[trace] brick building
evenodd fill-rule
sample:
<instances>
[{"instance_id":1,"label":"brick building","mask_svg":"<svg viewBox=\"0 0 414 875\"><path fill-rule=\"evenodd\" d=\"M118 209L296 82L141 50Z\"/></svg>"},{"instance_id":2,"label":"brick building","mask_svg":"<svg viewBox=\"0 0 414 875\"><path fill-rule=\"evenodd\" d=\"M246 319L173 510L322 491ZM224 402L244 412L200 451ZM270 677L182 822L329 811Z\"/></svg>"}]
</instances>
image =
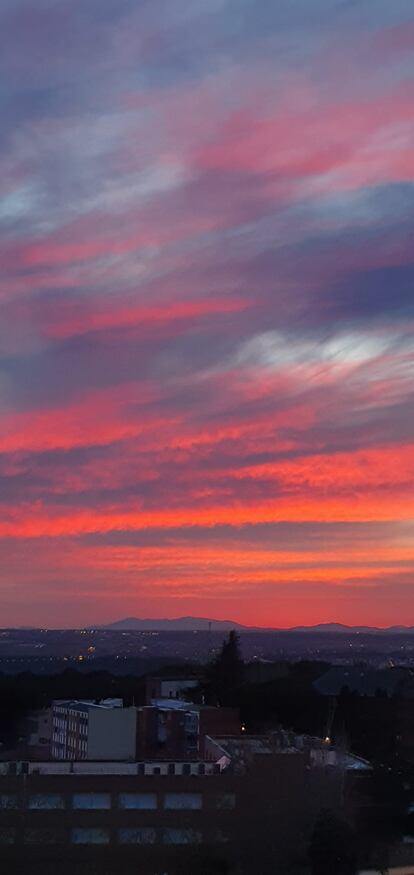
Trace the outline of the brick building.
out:
<instances>
[{"instance_id":1,"label":"brick building","mask_svg":"<svg viewBox=\"0 0 414 875\"><path fill-rule=\"evenodd\" d=\"M239 866L237 871L254 875L277 871L277 865L302 865L313 824L321 807L341 805L343 769L312 761L311 748L300 750L292 745L282 746L278 738L228 738L209 741L218 748L214 753L209 749L210 760L194 762L176 761L128 762L0 762L0 841L3 866L8 875L61 873L85 875L121 872L125 875L193 875L201 871L206 859L212 861L210 872L231 871L230 867ZM229 754L227 763L221 762L221 747Z\"/></svg>"},{"instance_id":2,"label":"brick building","mask_svg":"<svg viewBox=\"0 0 414 875\"><path fill-rule=\"evenodd\" d=\"M204 740L207 735L240 734L241 726L239 709L229 708L220 708L194 704L175 699L152 699L152 704L138 709L137 722L137 758L157 757L171 759L183 757L204 758Z\"/></svg>"}]
</instances>

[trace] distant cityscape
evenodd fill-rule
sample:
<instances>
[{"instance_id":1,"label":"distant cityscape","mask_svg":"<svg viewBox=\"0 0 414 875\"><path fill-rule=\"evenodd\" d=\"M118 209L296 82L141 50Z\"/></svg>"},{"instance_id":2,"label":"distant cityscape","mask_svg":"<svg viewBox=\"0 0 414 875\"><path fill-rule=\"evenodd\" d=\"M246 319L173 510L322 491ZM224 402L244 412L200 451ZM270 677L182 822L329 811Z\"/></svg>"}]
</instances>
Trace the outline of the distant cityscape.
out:
<instances>
[{"instance_id":1,"label":"distant cityscape","mask_svg":"<svg viewBox=\"0 0 414 875\"><path fill-rule=\"evenodd\" d=\"M230 622L221 624L216 621L186 618L185 629L174 627L178 624L169 620L167 629L158 627L167 621L121 621L106 627L56 630L52 629L0 629L0 671L11 673L27 670L42 673L74 666L80 670L107 668L117 673L123 673L130 668L143 673L163 664L177 660L207 662L220 647L227 630L235 627ZM328 625L305 629L279 630L262 630L239 627L241 651L245 660L321 660L340 665L351 665L358 661L377 668L397 666L414 666L414 630L401 627L381 630ZM154 628L135 629L137 622L154 624Z\"/></svg>"}]
</instances>

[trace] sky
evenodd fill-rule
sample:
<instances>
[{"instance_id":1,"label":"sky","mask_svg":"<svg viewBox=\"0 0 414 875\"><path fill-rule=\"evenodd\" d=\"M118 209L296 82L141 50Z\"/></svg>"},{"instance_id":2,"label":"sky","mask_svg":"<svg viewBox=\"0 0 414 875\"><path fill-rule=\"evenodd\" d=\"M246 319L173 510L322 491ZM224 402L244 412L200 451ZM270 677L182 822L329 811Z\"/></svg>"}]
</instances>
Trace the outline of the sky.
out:
<instances>
[{"instance_id":1,"label":"sky","mask_svg":"<svg viewBox=\"0 0 414 875\"><path fill-rule=\"evenodd\" d=\"M353 624L414 624L414 198L414 11L410 0L99 0L1 0L0 11L0 625L84 626L129 616L172 617L191 614L280 627L335 621Z\"/></svg>"}]
</instances>

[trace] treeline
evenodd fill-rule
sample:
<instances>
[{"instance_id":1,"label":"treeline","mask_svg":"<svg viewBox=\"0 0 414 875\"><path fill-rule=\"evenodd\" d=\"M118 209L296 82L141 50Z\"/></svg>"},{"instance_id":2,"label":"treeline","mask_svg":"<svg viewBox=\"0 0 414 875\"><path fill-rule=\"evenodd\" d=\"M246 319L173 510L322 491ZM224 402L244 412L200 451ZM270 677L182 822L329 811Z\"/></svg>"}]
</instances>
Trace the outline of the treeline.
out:
<instances>
[{"instance_id":1,"label":"treeline","mask_svg":"<svg viewBox=\"0 0 414 875\"><path fill-rule=\"evenodd\" d=\"M206 671L205 681L198 689L198 700L212 704L239 707L242 719L248 733L262 732L280 725L296 732L321 737L330 736L335 741L355 753L370 760L387 763L393 760L396 754L396 742L399 724L399 698L384 696L380 691L375 697L362 696L345 689L336 697L323 695L314 689L314 682L331 667L329 663L321 662L303 661L287 664L283 675L264 682L253 682L249 679L251 666L245 666L241 657L239 640L236 632L231 632L221 649Z\"/></svg>"},{"instance_id":2,"label":"treeline","mask_svg":"<svg viewBox=\"0 0 414 875\"><path fill-rule=\"evenodd\" d=\"M41 676L27 672L16 675L0 675L0 742L4 748L12 748L18 742L24 720L32 710L47 708L54 699L90 699L94 701L111 697L122 698L127 705L134 703L140 705L145 703L145 676L137 677L133 675L115 676L108 672L95 672L85 673L72 669L67 669L63 673L47 676Z\"/></svg>"}]
</instances>

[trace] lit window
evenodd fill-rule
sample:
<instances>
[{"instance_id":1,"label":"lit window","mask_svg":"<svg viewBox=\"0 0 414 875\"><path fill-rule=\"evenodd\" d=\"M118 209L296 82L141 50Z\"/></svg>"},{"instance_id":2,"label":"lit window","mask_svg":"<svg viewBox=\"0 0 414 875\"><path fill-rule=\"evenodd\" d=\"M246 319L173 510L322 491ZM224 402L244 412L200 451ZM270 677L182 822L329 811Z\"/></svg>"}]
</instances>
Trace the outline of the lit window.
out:
<instances>
[{"instance_id":1,"label":"lit window","mask_svg":"<svg viewBox=\"0 0 414 875\"><path fill-rule=\"evenodd\" d=\"M198 793L166 793L164 800L164 809L175 809L188 810L201 809L202 805L202 795Z\"/></svg>"},{"instance_id":2,"label":"lit window","mask_svg":"<svg viewBox=\"0 0 414 875\"><path fill-rule=\"evenodd\" d=\"M156 830L151 827L134 827L132 828L123 828L118 831L118 841L122 844L154 844L156 840Z\"/></svg>"},{"instance_id":3,"label":"lit window","mask_svg":"<svg viewBox=\"0 0 414 875\"><path fill-rule=\"evenodd\" d=\"M199 844L202 840L202 835L200 831L191 829L168 828L163 831L163 843L168 844L182 845L189 844Z\"/></svg>"},{"instance_id":4,"label":"lit window","mask_svg":"<svg viewBox=\"0 0 414 875\"><path fill-rule=\"evenodd\" d=\"M74 809L111 809L111 797L109 793L79 793L73 795L72 805Z\"/></svg>"},{"instance_id":5,"label":"lit window","mask_svg":"<svg viewBox=\"0 0 414 875\"><path fill-rule=\"evenodd\" d=\"M110 838L109 831L103 828L95 827L88 828L86 827L77 827L72 830L71 837L72 844L109 844Z\"/></svg>"},{"instance_id":6,"label":"lit window","mask_svg":"<svg viewBox=\"0 0 414 875\"><path fill-rule=\"evenodd\" d=\"M119 795L118 803L120 809L145 809L150 810L157 808L157 797L155 793L123 793Z\"/></svg>"},{"instance_id":7,"label":"lit window","mask_svg":"<svg viewBox=\"0 0 414 875\"><path fill-rule=\"evenodd\" d=\"M65 805L63 797L57 794L37 794L30 797L28 804L29 809L63 809Z\"/></svg>"}]
</instances>

